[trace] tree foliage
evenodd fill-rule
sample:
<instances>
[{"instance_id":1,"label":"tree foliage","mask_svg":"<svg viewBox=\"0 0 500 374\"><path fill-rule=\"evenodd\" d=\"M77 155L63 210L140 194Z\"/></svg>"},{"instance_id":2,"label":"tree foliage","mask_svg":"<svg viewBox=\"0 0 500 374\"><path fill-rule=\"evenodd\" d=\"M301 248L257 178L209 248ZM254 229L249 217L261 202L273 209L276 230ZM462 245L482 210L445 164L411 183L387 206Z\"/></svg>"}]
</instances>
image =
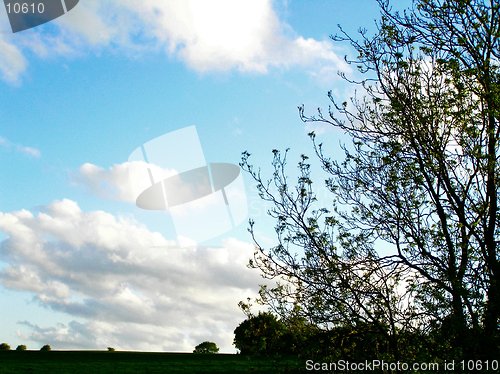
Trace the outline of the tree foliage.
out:
<instances>
[{"instance_id":1,"label":"tree foliage","mask_svg":"<svg viewBox=\"0 0 500 374\"><path fill-rule=\"evenodd\" d=\"M1 343L0 346L0 351L9 351L11 348L9 344L7 343Z\"/></svg>"},{"instance_id":2,"label":"tree foliage","mask_svg":"<svg viewBox=\"0 0 500 374\"><path fill-rule=\"evenodd\" d=\"M219 349L216 344L217 343L206 341L197 345L194 350L193 353L200 354L214 354L219 352Z\"/></svg>"},{"instance_id":3,"label":"tree foliage","mask_svg":"<svg viewBox=\"0 0 500 374\"><path fill-rule=\"evenodd\" d=\"M258 244L251 221L251 230L258 249L251 265L261 269L266 277L279 279L278 287L261 289L261 299L283 317L299 304L303 313L325 329L346 326L355 329L368 325L386 337L388 349L394 359L413 354L407 351L405 337L418 335L449 349L438 353L461 357L499 357L500 273L498 245L500 214L498 207L500 114L500 5L498 1L474 0L416 0L405 13L394 12L386 0L378 0L382 14L374 36L362 30L359 41L342 32L332 39L351 44L359 55L350 61L363 74L360 81L349 80L359 89L351 102L338 103L330 92L331 105L327 113L319 109L317 115L307 116L303 107L298 110L303 121L326 123L344 131L352 138L352 144L343 146L344 160L332 159L314 133L310 134L316 155L327 175L326 186L332 197L330 206L318 205L308 157L303 155L298 165L299 176L294 187L289 184L286 152L273 151L274 174L268 181L249 164L249 153L243 153L242 167L256 179L261 198L272 203L271 216L276 219L277 245L267 249Z\"/></svg>"},{"instance_id":4,"label":"tree foliage","mask_svg":"<svg viewBox=\"0 0 500 374\"><path fill-rule=\"evenodd\" d=\"M262 312L255 316L251 316L240 324L234 331L235 336L234 340L234 344L241 354L260 355L268 355L281 353L283 350L283 337L286 330L285 325L272 314L267 312L263 313Z\"/></svg>"},{"instance_id":5,"label":"tree foliage","mask_svg":"<svg viewBox=\"0 0 500 374\"><path fill-rule=\"evenodd\" d=\"M48 352L52 350L51 346L47 344L45 345L43 345L40 349L41 352Z\"/></svg>"},{"instance_id":6,"label":"tree foliage","mask_svg":"<svg viewBox=\"0 0 500 374\"><path fill-rule=\"evenodd\" d=\"M387 345L385 339L385 334L381 334L379 330L369 325L359 325L356 329L348 325L335 327L327 331L320 329L302 317L296 311L286 319L288 320L281 320L269 312L251 315L236 328L235 333L234 345L239 349L241 354L254 355L273 355L284 356L293 355L309 359L327 357L332 360L347 359L351 361L383 358L387 353ZM416 335L411 338L418 338Z\"/></svg>"},{"instance_id":7,"label":"tree foliage","mask_svg":"<svg viewBox=\"0 0 500 374\"><path fill-rule=\"evenodd\" d=\"M19 345L16 347L16 351L25 351L27 350L27 346L25 345Z\"/></svg>"}]
</instances>

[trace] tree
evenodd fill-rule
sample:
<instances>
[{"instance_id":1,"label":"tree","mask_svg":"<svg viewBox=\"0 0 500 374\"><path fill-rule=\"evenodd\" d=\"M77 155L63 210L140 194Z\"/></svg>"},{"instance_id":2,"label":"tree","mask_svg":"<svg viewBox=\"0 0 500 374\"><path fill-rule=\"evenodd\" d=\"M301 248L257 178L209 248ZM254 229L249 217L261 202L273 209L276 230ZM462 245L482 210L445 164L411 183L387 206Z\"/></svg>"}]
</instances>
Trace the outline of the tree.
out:
<instances>
[{"instance_id":1,"label":"tree","mask_svg":"<svg viewBox=\"0 0 500 374\"><path fill-rule=\"evenodd\" d=\"M27 346L25 345L19 345L16 347L16 351L25 351L27 350Z\"/></svg>"},{"instance_id":2,"label":"tree","mask_svg":"<svg viewBox=\"0 0 500 374\"><path fill-rule=\"evenodd\" d=\"M314 357L320 356L320 352L323 352L325 347L324 340L324 333L312 324L296 310L286 317L286 319L282 320L284 327L284 332L281 337L281 354L293 355L297 355L301 357L306 357L310 359Z\"/></svg>"},{"instance_id":3,"label":"tree","mask_svg":"<svg viewBox=\"0 0 500 374\"><path fill-rule=\"evenodd\" d=\"M5 343L1 343L0 346L0 351L9 351L11 348L9 344Z\"/></svg>"},{"instance_id":4,"label":"tree","mask_svg":"<svg viewBox=\"0 0 500 374\"><path fill-rule=\"evenodd\" d=\"M233 345L239 350L241 354L260 355L269 355L282 353L284 349L284 343L282 338L286 331L285 325L272 314L267 312L261 312L255 316L251 316L240 324L234 331L235 336Z\"/></svg>"},{"instance_id":5,"label":"tree","mask_svg":"<svg viewBox=\"0 0 500 374\"><path fill-rule=\"evenodd\" d=\"M48 352L52 350L50 345L46 344L47 345L43 345L40 350L42 352Z\"/></svg>"},{"instance_id":6,"label":"tree","mask_svg":"<svg viewBox=\"0 0 500 374\"><path fill-rule=\"evenodd\" d=\"M331 108L314 116L307 116L303 107L298 108L302 120L327 123L346 132L352 139L352 145L343 145L344 161L331 159L314 133L310 133L316 155L327 175L326 186L332 195L332 206L319 206L311 175L311 165L307 156L302 155L296 186L290 186L287 169L287 152L274 151L274 175L267 181L249 163L249 153L243 153L242 167L256 179L261 198L274 204L269 214L276 219L277 246L266 249L258 244L253 221L250 228L258 249L251 266L260 268L266 277L279 279L277 287L261 289L261 299L283 316L298 304L304 313L326 329L341 325L362 326L367 324L386 334L389 351L395 359L412 354L403 350L404 335L418 334L432 340L433 336L448 339L437 344L453 347L447 354L460 357L499 357L500 271L498 247L500 212L498 208L500 113L500 5L497 1L475 0L415 0L411 9L403 13L393 11L386 0L378 0L382 14L374 36L362 30L360 42L343 32L332 39L352 44L359 56L350 62L364 75L356 82L358 93L348 102L338 103L330 92ZM385 246L383 253L375 249Z\"/></svg>"},{"instance_id":7,"label":"tree","mask_svg":"<svg viewBox=\"0 0 500 374\"><path fill-rule=\"evenodd\" d=\"M219 352L219 349L216 344L217 343L206 341L197 345L194 350L193 353L200 354L214 354Z\"/></svg>"}]
</instances>

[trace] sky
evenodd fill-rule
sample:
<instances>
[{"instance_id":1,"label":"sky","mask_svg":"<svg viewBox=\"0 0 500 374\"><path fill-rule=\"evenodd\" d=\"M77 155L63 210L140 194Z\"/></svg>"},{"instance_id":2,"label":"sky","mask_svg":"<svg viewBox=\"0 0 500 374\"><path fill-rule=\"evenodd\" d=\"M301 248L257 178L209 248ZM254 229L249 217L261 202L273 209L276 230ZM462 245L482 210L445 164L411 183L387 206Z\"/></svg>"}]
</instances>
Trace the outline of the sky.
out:
<instances>
[{"instance_id":1,"label":"sky","mask_svg":"<svg viewBox=\"0 0 500 374\"><path fill-rule=\"evenodd\" d=\"M273 227L248 175L228 165L238 165L243 151L252 153L251 162L269 175L273 149L289 149L292 166L301 153L313 153L307 133L313 129L328 143L331 155L339 155L343 134L328 127L302 124L296 107L304 104L308 113L328 105L328 90L344 102L354 90L338 77L338 72L353 73L353 67L344 63L344 56L354 53L347 45L333 43L328 36L337 32L337 23L353 34L361 27L373 30L378 13L376 0L343 1L339 0L210 0L81 0L75 8L51 22L13 34L4 7L0 7L0 156L3 174L0 185L0 339L15 347L22 343L35 350L47 343L54 349L106 349L190 352L202 341L215 341L223 352L234 352L233 331L245 318L237 303L255 295L263 281L258 271L246 267L254 249L248 230L248 218L255 219L263 244L273 243ZM136 204L137 198L156 183L163 210L146 210ZM224 163L219 169L206 166ZM208 194L201 186L214 188Z\"/></svg>"}]
</instances>

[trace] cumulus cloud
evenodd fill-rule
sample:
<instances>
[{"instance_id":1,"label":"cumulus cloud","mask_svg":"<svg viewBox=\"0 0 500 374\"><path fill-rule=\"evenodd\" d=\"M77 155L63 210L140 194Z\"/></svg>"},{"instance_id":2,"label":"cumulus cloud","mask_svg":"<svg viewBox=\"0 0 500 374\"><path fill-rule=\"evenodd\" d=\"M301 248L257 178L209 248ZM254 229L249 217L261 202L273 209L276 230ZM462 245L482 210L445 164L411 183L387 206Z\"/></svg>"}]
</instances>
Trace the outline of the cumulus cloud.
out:
<instances>
[{"instance_id":1,"label":"cumulus cloud","mask_svg":"<svg viewBox=\"0 0 500 374\"><path fill-rule=\"evenodd\" d=\"M19 48L10 43L12 67L5 67L4 76L15 80L26 68L26 63L20 48L33 51L42 57L50 54L61 55L70 55L106 48L124 51L132 55L148 51L163 51L169 56L179 59L195 71L204 72L236 70L244 72L265 73L271 68L286 68L300 66L316 71L325 66L333 66L336 70L348 70L347 65L337 54L328 40L318 40L297 35L279 16L270 0L216 0L208 2L203 0L166 1L146 0L89 0L80 2L72 11L53 22L59 27L56 36L40 34L38 30L28 31Z\"/></svg>"},{"instance_id":2,"label":"cumulus cloud","mask_svg":"<svg viewBox=\"0 0 500 374\"><path fill-rule=\"evenodd\" d=\"M259 273L245 268L253 249L251 245L234 239L226 240L221 248L187 247L179 248L160 234L129 218L121 217L102 211L83 211L75 201L61 199L45 207L35 214L26 210L0 213L0 230L7 236L0 244L0 258L6 265L0 272L0 282L7 288L33 293L36 301L41 305L74 317L73 323L52 326L37 326L26 320L21 324L30 330L30 339L44 344L49 341L56 348L99 348L111 345L121 349L187 351L203 340L214 340L226 351L232 351L232 332L244 317L237 307L238 301L254 294L260 280Z\"/></svg>"}]
</instances>

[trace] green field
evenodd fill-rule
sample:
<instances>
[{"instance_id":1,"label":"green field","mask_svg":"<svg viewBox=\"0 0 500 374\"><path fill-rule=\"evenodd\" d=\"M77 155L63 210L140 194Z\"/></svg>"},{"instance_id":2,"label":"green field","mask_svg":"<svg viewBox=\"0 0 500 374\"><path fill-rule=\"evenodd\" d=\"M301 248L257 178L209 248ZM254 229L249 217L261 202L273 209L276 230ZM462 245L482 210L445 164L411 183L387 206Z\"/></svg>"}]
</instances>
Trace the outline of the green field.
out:
<instances>
[{"instance_id":1,"label":"green field","mask_svg":"<svg viewBox=\"0 0 500 374\"><path fill-rule=\"evenodd\" d=\"M0 373L49 373L53 374L62 373L80 374L121 373L292 373L301 372L305 367L305 363L295 358L278 358L250 357L232 354L198 355L187 353L157 353L135 352L77 351L53 351L49 352L31 351L6 351L0 353Z\"/></svg>"}]
</instances>

